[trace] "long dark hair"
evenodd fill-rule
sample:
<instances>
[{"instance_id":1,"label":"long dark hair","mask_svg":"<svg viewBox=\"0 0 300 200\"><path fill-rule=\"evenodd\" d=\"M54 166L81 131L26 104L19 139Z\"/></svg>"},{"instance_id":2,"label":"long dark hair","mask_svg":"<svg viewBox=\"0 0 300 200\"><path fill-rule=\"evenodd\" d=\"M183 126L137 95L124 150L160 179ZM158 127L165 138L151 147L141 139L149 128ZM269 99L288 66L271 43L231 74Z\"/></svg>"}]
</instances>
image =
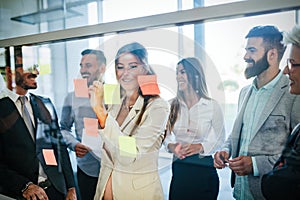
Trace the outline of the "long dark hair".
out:
<instances>
[{"instance_id":1,"label":"long dark hair","mask_svg":"<svg viewBox=\"0 0 300 200\"><path fill-rule=\"evenodd\" d=\"M193 57L187 57L189 58L184 58L177 63L177 66L181 64L183 67L187 75L189 84L191 84L191 85L193 89L196 93L199 98L210 99L209 95L208 97L208 92L205 75L202 64L200 62L197 58ZM168 130L171 131L174 127L174 125L177 119L178 115L180 111L180 105L179 100L181 99L185 99L183 92L181 91L177 88L177 96L172 100L171 105L171 109L168 122Z\"/></svg>"},{"instance_id":2,"label":"long dark hair","mask_svg":"<svg viewBox=\"0 0 300 200\"><path fill-rule=\"evenodd\" d=\"M155 73L151 67L148 63L148 53L145 47L139 43L138 42L134 42L125 45L119 49L115 57L115 67L117 70L117 66L119 62L119 58L122 54L127 53L129 53L135 56L143 65L143 66L147 71L147 75L154 75ZM140 86L138 90L139 95L143 97L144 99L143 107L142 108L135 126L132 131L130 135L132 135L138 126L139 126L146 108L150 101L151 100L158 97L158 95L143 95ZM121 86L121 95L125 94L124 93L124 90Z\"/></svg>"}]
</instances>

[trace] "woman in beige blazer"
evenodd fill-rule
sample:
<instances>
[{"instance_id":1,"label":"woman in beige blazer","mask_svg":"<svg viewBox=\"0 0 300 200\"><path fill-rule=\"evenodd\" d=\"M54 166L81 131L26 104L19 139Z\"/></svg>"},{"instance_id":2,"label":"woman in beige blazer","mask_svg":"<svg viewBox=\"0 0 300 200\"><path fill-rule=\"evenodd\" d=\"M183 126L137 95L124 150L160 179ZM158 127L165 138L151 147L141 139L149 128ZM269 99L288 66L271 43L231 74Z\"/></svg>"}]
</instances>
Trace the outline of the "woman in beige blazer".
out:
<instances>
[{"instance_id":1,"label":"woman in beige blazer","mask_svg":"<svg viewBox=\"0 0 300 200\"><path fill-rule=\"evenodd\" d=\"M90 87L91 103L96 114L100 125L104 129L101 133L103 139L101 168L97 187L96 191L95 200L128 199L163 199L163 193L158 171L158 154L164 137L164 133L169 112L169 104L156 94L144 96L138 83L138 76L143 75L150 75L154 74L152 70L148 64L147 53L146 49L141 44L134 42L121 47L117 53L115 60L116 76L121 86L122 101L121 105L113 105L106 110L103 101L104 96L102 83L96 82Z\"/></svg>"}]
</instances>

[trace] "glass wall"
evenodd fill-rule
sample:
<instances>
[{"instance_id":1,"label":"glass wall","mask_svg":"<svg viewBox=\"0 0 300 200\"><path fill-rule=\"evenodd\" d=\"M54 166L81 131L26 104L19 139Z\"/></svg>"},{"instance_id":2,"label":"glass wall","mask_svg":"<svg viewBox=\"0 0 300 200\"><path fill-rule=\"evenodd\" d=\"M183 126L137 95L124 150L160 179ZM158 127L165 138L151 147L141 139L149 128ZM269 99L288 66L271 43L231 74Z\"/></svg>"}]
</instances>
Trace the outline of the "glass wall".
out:
<instances>
[{"instance_id":1,"label":"glass wall","mask_svg":"<svg viewBox=\"0 0 300 200\"><path fill-rule=\"evenodd\" d=\"M166 99L170 99L176 91L175 72L176 64L180 58L191 56L196 56L201 60L206 63L207 76L210 89L211 95L222 103L226 112L232 117L238 99L238 95L241 88L252 81L244 78L243 72L245 64L243 60L245 36L252 26L269 24L275 25L282 31L290 29L295 23L295 11L289 11L280 13L216 21L203 24L203 42L195 41L195 25L189 25L143 31L139 31L131 33L125 33L93 38L35 46L25 46L22 48L24 59L24 66L38 64L42 71L39 80L41 83L38 92L42 94L46 94L53 98L59 110L62 105L62 97L67 92L73 90L73 78L80 77L79 70L79 65L81 57L80 52L86 48L98 48L104 50L106 56L108 61L107 73L105 77L107 83L115 82L113 62L114 56L118 48L124 44L134 41L140 42L148 48L149 52L150 61L158 75L158 79L162 88L162 94ZM232 123L228 123L227 128L229 132ZM200 49L200 53L195 51L195 48ZM164 76L170 72L170 76Z\"/></svg>"},{"instance_id":2,"label":"glass wall","mask_svg":"<svg viewBox=\"0 0 300 200\"><path fill-rule=\"evenodd\" d=\"M87 48L95 48L103 50L107 59L107 70L104 78L106 83L116 83L114 68L114 57L118 48L127 43L135 41L142 43L149 50L149 62L156 72L162 97L168 100L175 95L177 86L175 75L176 64L181 58L195 56L199 58L204 64L210 96L220 102L224 109L226 125L226 134L229 135L236 112L236 106L239 92L243 86L249 84L253 80L245 80L243 73L245 64L243 59L246 33L254 26L270 24L276 26L283 31L289 30L299 20L298 11L293 10L273 13L229 18L184 24L178 24L170 26L132 31L125 31L84 38L40 44L26 45L22 46L23 62L23 67L29 67L37 64L40 68L40 75L38 79L38 89L34 93L50 97L54 103L60 117L64 96L74 89L73 80L80 77L79 71L80 67L81 51ZM87 29L92 25L101 22L105 23L159 14L191 9L195 6L203 6L208 7L217 4L229 3L238 1L220 1L212 0L195 1L189 0L185 1L177 0L152 1L136 0L121 1L116 0L92 1L65 1L65 5L60 1L36 1L22 0L20 5L17 0L0 1L1 16L0 39L4 39L72 28L82 26ZM33 24L16 21L6 17L5 13L9 13L11 17L37 12L38 10L57 7L66 9L75 16L49 21L44 21L39 16L37 22ZM166 199L170 180L170 170L171 156L162 149L162 154L160 158L160 171ZM228 170L220 171L221 183L219 199L232 199ZM1 47L0 52L1 73L5 75L5 50ZM12 72L14 72L15 57L13 47L10 47L10 63ZM36 18L26 17L27 20L37 20ZM281 67L285 66L283 61Z\"/></svg>"}]
</instances>

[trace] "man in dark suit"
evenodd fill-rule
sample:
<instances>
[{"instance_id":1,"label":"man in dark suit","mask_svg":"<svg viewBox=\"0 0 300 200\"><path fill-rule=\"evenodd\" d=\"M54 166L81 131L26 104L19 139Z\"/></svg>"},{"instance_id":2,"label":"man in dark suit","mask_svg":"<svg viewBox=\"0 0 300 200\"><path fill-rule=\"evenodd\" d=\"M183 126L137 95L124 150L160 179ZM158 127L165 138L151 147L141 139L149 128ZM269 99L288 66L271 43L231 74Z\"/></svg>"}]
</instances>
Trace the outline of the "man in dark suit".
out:
<instances>
[{"instance_id":1,"label":"man in dark suit","mask_svg":"<svg viewBox=\"0 0 300 200\"><path fill-rule=\"evenodd\" d=\"M15 198L20 199L61 200L65 199L70 200L76 200L76 193L73 173L66 145L63 140L58 125L56 113L53 105L49 99L38 96L32 94L28 94L28 90L37 88L36 79L38 72L34 69L29 72L25 72L21 67L16 69L16 94L10 91L3 94L0 100L0 193ZM24 100L21 100L22 96Z\"/></svg>"}]
</instances>

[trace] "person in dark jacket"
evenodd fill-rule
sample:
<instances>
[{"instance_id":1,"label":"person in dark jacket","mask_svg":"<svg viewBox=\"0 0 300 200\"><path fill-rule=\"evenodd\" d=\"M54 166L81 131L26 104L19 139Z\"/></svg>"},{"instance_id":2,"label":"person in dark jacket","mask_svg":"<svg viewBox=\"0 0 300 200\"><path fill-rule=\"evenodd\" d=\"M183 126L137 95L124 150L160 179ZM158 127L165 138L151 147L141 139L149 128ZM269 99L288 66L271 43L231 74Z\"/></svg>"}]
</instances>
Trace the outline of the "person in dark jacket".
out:
<instances>
[{"instance_id":1,"label":"person in dark jacket","mask_svg":"<svg viewBox=\"0 0 300 200\"><path fill-rule=\"evenodd\" d=\"M75 182L67 147L62 138L59 128L55 109L49 98L46 98L28 93L28 89L36 89L37 85L36 78L38 74L36 69L29 71L24 71L22 67L16 68L16 93L7 90L1 94L0 105L0 193L7 196L18 199L61 200L76 200Z\"/></svg>"},{"instance_id":2,"label":"person in dark jacket","mask_svg":"<svg viewBox=\"0 0 300 200\"><path fill-rule=\"evenodd\" d=\"M296 199L300 199L300 122L293 130L291 134L288 139L281 156L276 163L272 171L266 174L262 178L262 183L261 185L263 194L266 199L270 199L274 200L279 199L287 199L291 200ZM290 32L285 35L284 39L284 43L291 46L289 56L287 60L287 64L283 72L284 74L288 74L290 81L290 93L300 95L300 26L296 25Z\"/></svg>"}]
</instances>

